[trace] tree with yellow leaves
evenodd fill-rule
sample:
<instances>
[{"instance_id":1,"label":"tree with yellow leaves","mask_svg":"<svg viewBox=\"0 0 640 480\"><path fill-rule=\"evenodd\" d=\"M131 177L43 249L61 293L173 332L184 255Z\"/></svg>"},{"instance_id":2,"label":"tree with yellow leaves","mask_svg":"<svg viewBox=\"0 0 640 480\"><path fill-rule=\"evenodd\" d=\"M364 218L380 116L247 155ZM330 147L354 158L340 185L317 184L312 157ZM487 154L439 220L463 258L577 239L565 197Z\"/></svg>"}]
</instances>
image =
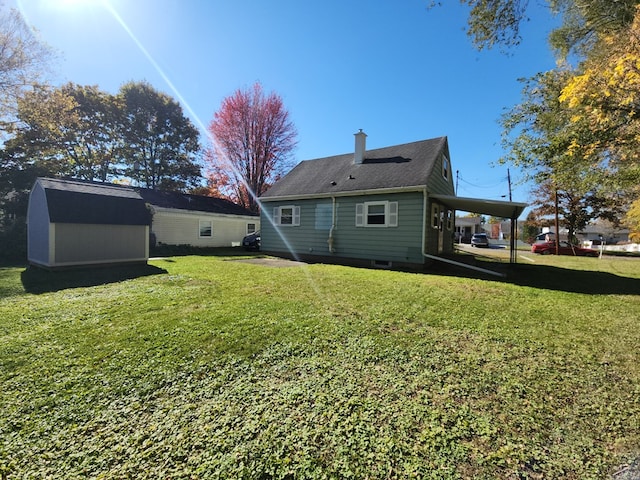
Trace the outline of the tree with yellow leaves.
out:
<instances>
[{"instance_id":1,"label":"tree with yellow leaves","mask_svg":"<svg viewBox=\"0 0 640 480\"><path fill-rule=\"evenodd\" d=\"M630 26L618 35L603 35L593 54L582 64L582 73L573 77L563 89L559 99L562 105L569 112L572 122L586 124L591 134L590 138L580 137L574 139L574 144L582 150L588 150L602 160L603 172L616 175L608 175L616 181L610 186L626 193L632 202L625 219L636 241L640 240L640 190L636 187L640 182L640 88L640 5L635 10L634 20Z\"/></svg>"},{"instance_id":2,"label":"tree with yellow leaves","mask_svg":"<svg viewBox=\"0 0 640 480\"><path fill-rule=\"evenodd\" d=\"M625 222L630 231L629 238L632 242L640 243L640 200L636 200L631 206L625 217Z\"/></svg>"}]
</instances>

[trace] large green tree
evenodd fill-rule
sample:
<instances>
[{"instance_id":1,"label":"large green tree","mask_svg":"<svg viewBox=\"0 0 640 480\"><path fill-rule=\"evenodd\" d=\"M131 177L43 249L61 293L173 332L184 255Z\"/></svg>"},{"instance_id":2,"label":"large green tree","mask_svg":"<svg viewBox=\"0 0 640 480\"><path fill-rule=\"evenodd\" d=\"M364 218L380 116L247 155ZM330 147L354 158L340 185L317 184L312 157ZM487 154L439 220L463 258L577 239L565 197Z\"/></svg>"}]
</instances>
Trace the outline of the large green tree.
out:
<instances>
[{"instance_id":1,"label":"large green tree","mask_svg":"<svg viewBox=\"0 0 640 480\"><path fill-rule=\"evenodd\" d=\"M199 149L198 132L174 100L145 83L131 83L125 84L116 96L102 91L97 86L82 86L71 83L56 88L41 86L25 92L18 102L17 119L8 130L10 135L0 151L0 208L13 217L25 215L27 193L37 176L65 176L94 181L126 180L138 186L169 190L184 190L196 185L201 178L200 168L196 161Z\"/></svg>"},{"instance_id":2,"label":"large green tree","mask_svg":"<svg viewBox=\"0 0 640 480\"><path fill-rule=\"evenodd\" d=\"M44 87L25 93L18 103L17 124L9 130L13 134L6 144L7 159L13 159L13 166L25 168L29 165L38 164L45 170L57 175L65 175L87 180L105 181L116 174L115 166L122 143L120 136L120 109L116 98L100 90L95 86L83 86L70 83L58 88Z\"/></svg>"},{"instance_id":3,"label":"large green tree","mask_svg":"<svg viewBox=\"0 0 640 480\"><path fill-rule=\"evenodd\" d=\"M200 148L198 131L189 119L185 116L181 106L171 97L155 89L147 82L130 82L122 86L118 95L122 103L122 128L121 132L124 143L121 159L125 175L131 178L139 185L147 188L169 190L182 190L195 187L201 179L201 171L196 159Z\"/></svg>"},{"instance_id":4,"label":"large green tree","mask_svg":"<svg viewBox=\"0 0 640 480\"><path fill-rule=\"evenodd\" d=\"M153 89L149 84L131 82L123 86L118 94L114 95L102 91L96 86L82 86L70 83L57 88L41 87L25 93L18 103L17 122L10 130L11 135L5 144L2 158L3 166L9 170L22 170L103 182L115 179L128 179L133 183L144 187L174 190L185 189L197 183L200 178L200 169L196 162L199 149L198 132L177 103L170 97Z\"/></svg>"}]
</instances>

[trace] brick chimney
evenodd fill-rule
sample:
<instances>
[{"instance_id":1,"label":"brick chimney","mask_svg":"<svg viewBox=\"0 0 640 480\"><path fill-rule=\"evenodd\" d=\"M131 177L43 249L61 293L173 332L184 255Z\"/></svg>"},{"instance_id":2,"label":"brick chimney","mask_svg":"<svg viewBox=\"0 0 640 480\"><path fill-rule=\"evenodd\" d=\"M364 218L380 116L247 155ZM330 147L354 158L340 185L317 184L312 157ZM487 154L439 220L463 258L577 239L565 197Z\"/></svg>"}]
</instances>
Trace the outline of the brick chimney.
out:
<instances>
[{"instance_id":1,"label":"brick chimney","mask_svg":"<svg viewBox=\"0 0 640 480\"><path fill-rule=\"evenodd\" d=\"M366 139L367 135L360 129L358 133L354 134L355 138L355 145L354 164L362 164L364 159L366 148Z\"/></svg>"}]
</instances>

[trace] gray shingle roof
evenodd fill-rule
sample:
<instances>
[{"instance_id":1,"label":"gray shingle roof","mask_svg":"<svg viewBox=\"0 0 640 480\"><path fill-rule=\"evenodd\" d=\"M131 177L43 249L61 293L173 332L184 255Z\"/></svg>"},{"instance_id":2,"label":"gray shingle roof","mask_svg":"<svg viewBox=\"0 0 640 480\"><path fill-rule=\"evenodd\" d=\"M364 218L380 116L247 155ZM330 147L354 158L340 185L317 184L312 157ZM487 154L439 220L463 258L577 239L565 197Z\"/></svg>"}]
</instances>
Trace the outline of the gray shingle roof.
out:
<instances>
[{"instance_id":1,"label":"gray shingle roof","mask_svg":"<svg viewBox=\"0 0 640 480\"><path fill-rule=\"evenodd\" d=\"M72 180L45 178L39 178L40 183L45 190L47 200L50 222L57 223L106 224L129 225L149 225L151 221L151 215L140 195L129 187Z\"/></svg>"},{"instance_id":2,"label":"gray shingle roof","mask_svg":"<svg viewBox=\"0 0 640 480\"><path fill-rule=\"evenodd\" d=\"M148 189L137 189L138 192L146 202L157 207L222 214L234 215L257 216L250 211L228 200L219 198L196 195L186 194L178 192L160 191Z\"/></svg>"},{"instance_id":3,"label":"gray shingle roof","mask_svg":"<svg viewBox=\"0 0 640 480\"><path fill-rule=\"evenodd\" d=\"M381 189L405 188L425 186L440 152L447 152L447 137L440 137L432 139L365 151L363 164L354 164L354 153L346 154L301 162L260 197L263 199L304 195L325 195Z\"/></svg>"}]
</instances>

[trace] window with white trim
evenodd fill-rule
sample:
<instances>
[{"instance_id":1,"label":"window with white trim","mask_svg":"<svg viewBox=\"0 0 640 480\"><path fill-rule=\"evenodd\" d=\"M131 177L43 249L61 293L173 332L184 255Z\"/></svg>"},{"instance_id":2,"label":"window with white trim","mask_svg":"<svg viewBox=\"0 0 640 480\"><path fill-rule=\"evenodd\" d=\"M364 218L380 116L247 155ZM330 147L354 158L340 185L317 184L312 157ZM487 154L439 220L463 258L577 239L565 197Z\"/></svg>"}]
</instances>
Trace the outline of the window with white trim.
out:
<instances>
[{"instance_id":1,"label":"window with white trim","mask_svg":"<svg viewBox=\"0 0 640 480\"><path fill-rule=\"evenodd\" d=\"M398 202L380 201L382 202L368 202L356 204L356 227L397 227L398 223Z\"/></svg>"},{"instance_id":2,"label":"window with white trim","mask_svg":"<svg viewBox=\"0 0 640 480\"><path fill-rule=\"evenodd\" d=\"M300 206L290 205L285 206L275 207L274 210L274 224L281 226L300 226Z\"/></svg>"},{"instance_id":3,"label":"window with white trim","mask_svg":"<svg viewBox=\"0 0 640 480\"><path fill-rule=\"evenodd\" d=\"M449 179L450 164L449 160L446 155L442 154L442 174L444 179L447 180Z\"/></svg>"},{"instance_id":4,"label":"window with white trim","mask_svg":"<svg viewBox=\"0 0 640 480\"><path fill-rule=\"evenodd\" d=\"M432 210L432 228L437 229L441 228L440 227L440 208L438 204L433 202L431 212Z\"/></svg>"},{"instance_id":5,"label":"window with white trim","mask_svg":"<svg viewBox=\"0 0 640 480\"><path fill-rule=\"evenodd\" d=\"M202 238L212 237L212 221L210 220L199 220L199 237Z\"/></svg>"},{"instance_id":6,"label":"window with white trim","mask_svg":"<svg viewBox=\"0 0 640 480\"><path fill-rule=\"evenodd\" d=\"M254 223L249 223L248 222L246 232L248 236L256 231L256 224Z\"/></svg>"}]
</instances>

